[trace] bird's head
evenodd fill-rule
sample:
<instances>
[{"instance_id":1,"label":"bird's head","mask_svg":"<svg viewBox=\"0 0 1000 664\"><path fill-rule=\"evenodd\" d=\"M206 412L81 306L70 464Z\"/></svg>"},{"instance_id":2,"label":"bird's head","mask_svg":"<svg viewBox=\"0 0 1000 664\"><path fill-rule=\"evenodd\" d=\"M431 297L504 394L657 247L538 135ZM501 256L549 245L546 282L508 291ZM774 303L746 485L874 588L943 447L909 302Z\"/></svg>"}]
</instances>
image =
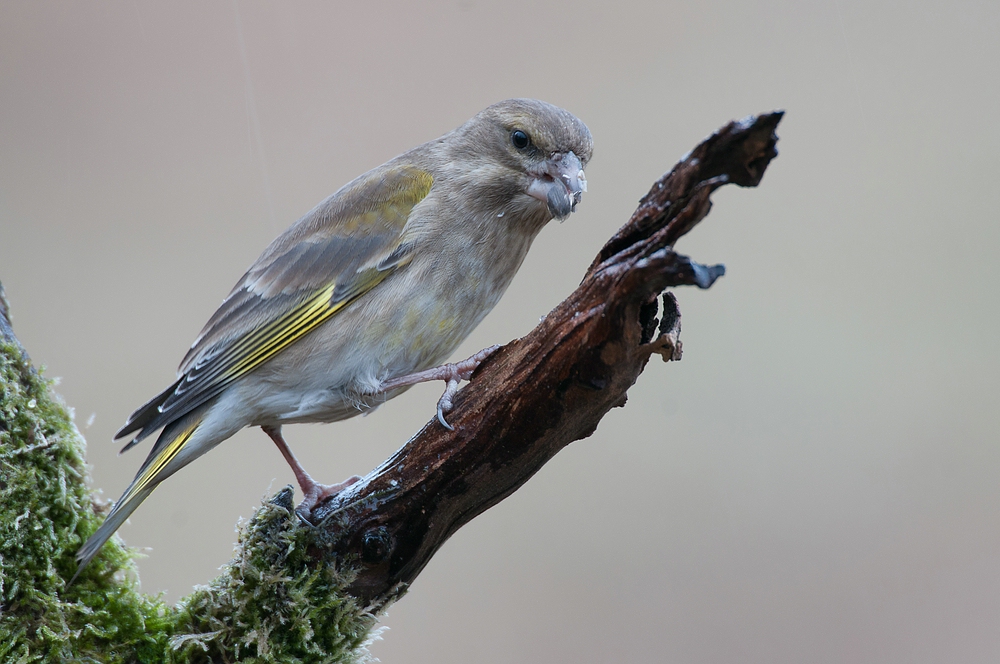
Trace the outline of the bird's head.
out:
<instances>
[{"instance_id":1,"label":"bird's head","mask_svg":"<svg viewBox=\"0 0 1000 664\"><path fill-rule=\"evenodd\" d=\"M493 178L508 196L528 196L544 204L550 216L563 220L574 210L587 186L584 169L592 154L593 144L590 132L584 123L567 111L547 103L531 99L510 99L491 105L476 116L458 131L469 141L466 145L477 145L481 155L492 163Z\"/></svg>"}]
</instances>

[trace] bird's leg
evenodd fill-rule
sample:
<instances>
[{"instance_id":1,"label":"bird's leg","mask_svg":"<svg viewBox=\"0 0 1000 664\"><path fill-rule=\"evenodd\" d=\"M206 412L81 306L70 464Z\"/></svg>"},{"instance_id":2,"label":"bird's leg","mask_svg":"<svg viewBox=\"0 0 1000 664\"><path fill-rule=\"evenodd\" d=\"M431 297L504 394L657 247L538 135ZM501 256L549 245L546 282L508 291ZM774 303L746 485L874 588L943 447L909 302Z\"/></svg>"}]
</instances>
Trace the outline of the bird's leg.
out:
<instances>
[{"instance_id":1,"label":"bird's leg","mask_svg":"<svg viewBox=\"0 0 1000 664\"><path fill-rule=\"evenodd\" d=\"M262 430L267 434L276 445L284 458L291 468L304 496L303 500L299 507L308 513L321 501L330 496L334 495L363 478L355 475L338 484L324 485L316 482L304 469L294 455L283 438L280 426L261 426Z\"/></svg>"},{"instance_id":2,"label":"bird's leg","mask_svg":"<svg viewBox=\"0 0 1000 664\"><path fill-rule=\"evenodd\" d=\"M380 392L387 392L397 388L410 386L423 382L442 380L446 382L446 388L437 405L437 417L442 426L449 430L455 430L445 419L444 414L453 408L453 399L458 390L460 381L469 380L474 372L483 361L499 349L500 345L493 345L478 352L465 360L455 363L449 363L418 372L394 378L384 382L380 387Z\"/></svg>"}]
</instances>

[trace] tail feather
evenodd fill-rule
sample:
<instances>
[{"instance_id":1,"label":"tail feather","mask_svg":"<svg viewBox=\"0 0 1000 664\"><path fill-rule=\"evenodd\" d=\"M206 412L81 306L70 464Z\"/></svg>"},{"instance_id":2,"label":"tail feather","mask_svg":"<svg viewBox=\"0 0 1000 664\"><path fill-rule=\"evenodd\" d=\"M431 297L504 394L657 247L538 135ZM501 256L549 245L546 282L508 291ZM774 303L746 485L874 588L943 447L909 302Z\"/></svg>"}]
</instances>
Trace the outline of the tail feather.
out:
<instances>
[{"instance_id":1,"label":"tail feather","mask_svg":"<svg viewBox=\"0 0 1000 664\"><path fill-rule=\"evenodd\" d=\"M125 424L114 434L114 440L118 440L131 433L138 431L137 436L123 448L120 454L130 449L157 429L166 423L159 407L173 394L182 379L178 379L177 381L132 413ZM176 418L176 413L171 416Z\"/></svg>"},{"instance_id":2,"label":"tail feather","mask_svg":"<svg viewBox=\"0 0 1000 664\"><path fill-rule=\"evenodd\" d=\"M183 448L201 423L204 415L199 413L195 418L188 418L164 429L149 455L133 481L116 503L100 527L87 541L76 554L79 567L71 583L93 559L107 541L130 515L152 492L159 483L168 476L164 473L171 462Z\"/></svg>"},{"instance_id":3,"label":"tail feather","mask_svg":"<svg viewBox=\"0 0 1000 664\"><path fill-rule=\"evenodd\" d=\"M79 564L76 572L69 583L73 583L86 566L95 558L103 546L145 498L152 493L155 485L147 486L142 489L134 492L131 485L125 495L119 500L98 529L76 553L76 558ZM130 498L126 499L129 493L133 494Z\"/></svg>"}]
</instances>

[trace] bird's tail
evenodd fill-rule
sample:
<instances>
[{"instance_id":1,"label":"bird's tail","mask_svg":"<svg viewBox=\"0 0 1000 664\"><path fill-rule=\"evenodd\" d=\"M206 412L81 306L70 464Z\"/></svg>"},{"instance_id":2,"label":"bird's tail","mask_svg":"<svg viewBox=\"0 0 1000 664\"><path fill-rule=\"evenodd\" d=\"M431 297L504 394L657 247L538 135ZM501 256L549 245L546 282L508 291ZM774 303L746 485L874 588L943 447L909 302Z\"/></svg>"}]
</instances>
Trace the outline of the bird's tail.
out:
<instances>
[{"instance_id":1,"label":"bird's tail","mask_svg":"<svg viewBox=\"0 0 1000 664\"><path fill-rule=\"evenodd\" d=\"M99 552L101 548L131 514L152 492L159 483L179 467L170 463L174 460L198 428L203 420L203 413L199 413L194 416L185 418L164 428L152 450L132 482L114 506L100 527L86 542L76 554L79 566L70 584Z\"/></svg>"}]
</instances>

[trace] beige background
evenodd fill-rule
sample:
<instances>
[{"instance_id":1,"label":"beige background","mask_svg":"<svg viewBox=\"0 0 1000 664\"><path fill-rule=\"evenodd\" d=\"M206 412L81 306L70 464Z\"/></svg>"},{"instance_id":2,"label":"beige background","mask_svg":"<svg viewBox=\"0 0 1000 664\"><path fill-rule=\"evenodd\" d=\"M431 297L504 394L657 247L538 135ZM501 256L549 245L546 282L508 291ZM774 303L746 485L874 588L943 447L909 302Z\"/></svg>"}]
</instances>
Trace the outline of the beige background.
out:
<instances>
[{"instance_id":1,"label":"beige background","mask_svg":"<svg viewBox=\"0 0 1000 664\"><path fill-rule=\"evenodd\" d=\"M167 385L188 344L245 268L277 233L351 177L452 128L491 102L510 96L536 96L568 108L590 125L597 146L580 212L543 232L507 296L456 355L524 334L575 286L588 262L653 181L698 140L730 119L778 107L787 109L778 157L758 190L724 189L710 217L678 247L705 262L724 262L730 272L711 291L681 290L686 357L676 365L650 364L624 408L608 415L595 435L564 450L519 492L454 535L384 622L390 629L373 653L390 662L994 662L1000 660L1000 353L997 349L1000 113L1000 4L947 2L541 3L158 3L3 3L0 7L0 269L22 341L60 386L88 440L95 487L116 499L149 448L119 458L109 437L133 409ZM150 549L140 565L143 587L173 600L210 578L231 553L234 523L292 477L269 440L255 430L243 432L161 487L120 531L129 543ZM308 467L328 482L372 469L433 414L436 385L411 391L370 417L331 426L291 427L287 436Z\"/></svg>"}]
</instances>

